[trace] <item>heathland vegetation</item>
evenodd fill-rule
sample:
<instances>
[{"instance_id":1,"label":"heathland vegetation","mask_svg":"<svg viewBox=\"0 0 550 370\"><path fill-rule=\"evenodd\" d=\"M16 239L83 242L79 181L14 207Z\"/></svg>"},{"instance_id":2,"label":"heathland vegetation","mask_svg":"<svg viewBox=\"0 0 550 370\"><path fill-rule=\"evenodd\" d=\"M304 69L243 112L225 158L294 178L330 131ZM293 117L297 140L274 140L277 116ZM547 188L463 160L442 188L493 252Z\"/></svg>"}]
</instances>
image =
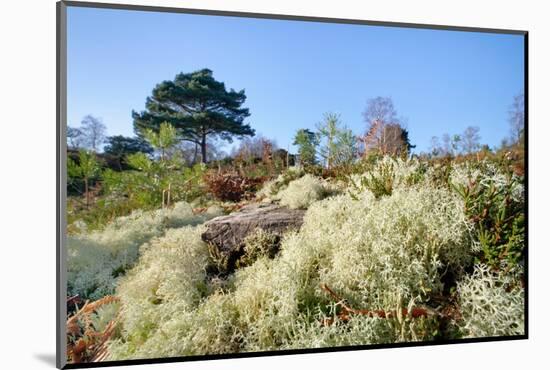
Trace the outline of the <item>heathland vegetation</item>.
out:
<instances>
[{"instance_id":1,"label":"heathland vegetation","mask_svg":"<svg viewBox=\"0 0 550 370\"><path fill-rule=\"evenodd\" d=\"M435 341L524 334L524 262L525 256L524 119L522 94L516 97L510 109L511 136L495 149L482 144L478 127L469 127L462 133L433 138L430 152L413 154L414 147L390 97L369 98L364 111L365 130L358 134L347 127L336 113L324 113L315 129L297 127L294 137L295 153L278 148L275 141L258 135L245 120L249 115L244 91L229 90L206 69L177 75L174 80L158 84L147 99L144 112L132 112L135 137L106 136L106 127L97 117L86 116L80 127L68 127L67 200L68 295L67 356L71 362L114 360L417 341ZM305 211L302 226L279 236L262 229L252 230L244 240L235 269L223 272L214 249L201 236L208 220L236 211L250 204L271 204ZM241 140L231 154L220 152L218 142Z\"/></svg>"}]
</instances>

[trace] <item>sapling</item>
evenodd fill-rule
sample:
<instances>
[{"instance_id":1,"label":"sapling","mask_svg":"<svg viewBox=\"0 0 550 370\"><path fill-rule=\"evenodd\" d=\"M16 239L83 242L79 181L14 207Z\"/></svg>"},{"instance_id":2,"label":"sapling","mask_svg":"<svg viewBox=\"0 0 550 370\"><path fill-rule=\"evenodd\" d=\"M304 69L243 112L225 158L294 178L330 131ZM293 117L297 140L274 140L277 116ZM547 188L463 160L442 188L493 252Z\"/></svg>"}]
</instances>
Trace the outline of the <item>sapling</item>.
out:
<instances>
[{"instance_id":1,"label":"sapling","mask_svg":"<svg viewBox=\"0 0 550 370\"><path fill-rule=\"evenodd\" d=\"M90 204L90 197L89 184L90 180L98 174L100 170L100 166L98 161L94 152L89 151L82 149L79 152L79 162L78 164L70 158L68 158L67 165L67 169L69 178L82 178L84 182L84 188L86 203L86 208L89 208Z\"/></svg>"}]
</instances>

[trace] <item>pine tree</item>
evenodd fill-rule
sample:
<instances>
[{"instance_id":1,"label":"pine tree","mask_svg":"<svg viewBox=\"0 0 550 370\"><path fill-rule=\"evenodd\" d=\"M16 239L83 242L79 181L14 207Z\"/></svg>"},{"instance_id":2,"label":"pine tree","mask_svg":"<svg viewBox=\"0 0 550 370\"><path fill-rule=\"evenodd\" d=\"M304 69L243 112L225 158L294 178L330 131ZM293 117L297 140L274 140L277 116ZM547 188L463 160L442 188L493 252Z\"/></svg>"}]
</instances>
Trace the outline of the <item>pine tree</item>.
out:
<instances>
[{"instance_id":1,"label":"pine tree","mask_svg":"<svg viewBox=\"0 0 550 370\"><path fill-rule=\"evenodd\" d=\"M203 69L195 72L178 74L173 81L165 81L159 84L153 89L152 94L146 101L146 110L140 113L132 112L134 120L134 129L139 136L148 129L158 132L162 123L167 122L174 126L180 139L195 143L201 147L202 161L206 162L207 146L207 137L218 137L229 142L235 137L253 136L255 132L249 125L244 123L244 119L250 115L248 108L241 108L246 99L245 91L226 90L225 84L214 79L212 70Z\"/></svg>"}]
</instances>

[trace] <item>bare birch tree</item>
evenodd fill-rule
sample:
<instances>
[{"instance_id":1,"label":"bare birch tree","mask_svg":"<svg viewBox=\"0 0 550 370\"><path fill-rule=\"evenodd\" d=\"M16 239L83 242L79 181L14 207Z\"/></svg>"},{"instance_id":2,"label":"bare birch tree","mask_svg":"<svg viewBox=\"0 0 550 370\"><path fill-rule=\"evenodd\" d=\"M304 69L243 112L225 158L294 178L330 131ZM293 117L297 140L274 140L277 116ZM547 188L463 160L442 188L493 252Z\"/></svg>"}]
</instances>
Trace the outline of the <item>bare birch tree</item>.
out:
<instances>
[{"instance_id":1,"label":"bare birch tree","mask_svg":"<svg viewBox=\"0 0 550 370\"><path fill-rule=\"evenodd\" d=\"M106 127L100 119L95 117L91 115L86 115L83 119L81 123L80 131L82 132L83 142L85 146L94 152L97 152L100 148L101 144L105 143L106 133Z\"/></svg>"},{"instance_id":2,"label":"bare birch tree","mask_svg":"<svg viewBox=\"0 0 550 370\"><path fill-rule=\"evenodd\" d=\"M463 153L466 154L472 153L478 151L480 148L480 140L481 138L479 134L480 129L476 126L468 126L465 130L461 137L461 148Z\"/></svg>"},{"instance_id":3,"label":"bare birch tree","mask_svg":"<svg viewBox=\"0 0 550 370\"><path fill-rule=\"evenodd\" d=\"M412 147L408 141L408 135L401 125L391 98L387 97L377 97L367 101L367 107L363 113L364 120L367 124L367 130L361 139L364 149L364 157L374 150L384 154L398 155Z\"/></svg>"},{"instance_id":4,"label":"bare birch tree","mask_svg":"<svg viewBox=\"0 0 550 370\"><path fill-rule=\"evenodd\" d=\"M525 120L524 93L515 96L509 111L509 118L511 139L512 143L519 143L522 139L523 134L525 125Z\"/></svg>"}]
</instances>

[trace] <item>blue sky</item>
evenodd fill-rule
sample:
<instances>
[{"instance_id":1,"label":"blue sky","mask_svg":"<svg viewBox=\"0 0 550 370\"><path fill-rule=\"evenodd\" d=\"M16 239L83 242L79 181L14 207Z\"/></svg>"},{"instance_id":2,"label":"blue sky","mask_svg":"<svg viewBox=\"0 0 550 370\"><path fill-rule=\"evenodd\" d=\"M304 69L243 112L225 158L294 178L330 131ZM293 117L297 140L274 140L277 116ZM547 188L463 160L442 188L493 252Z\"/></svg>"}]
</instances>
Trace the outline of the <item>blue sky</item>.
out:
<instances>
[{"instance_id":1,"label":"blue sky","mask_svg":"<svg viewBox=\"0 0 550 370\"><path fill-rule=\"evenodd\" d=\"M482 142L494 146L510 133L506 115L514 96L523 91L524 81L523 36L402 28L164 13L68 7L68 124L77 127L85 115L90 114L102 118L110 135L133 135L131 110L144 110L145 99L157 83L174 78L177 73L207 68L213 70L215 79L225 82L227 88L245 89L248 98L245 104L250 110L248 121L257 132L276 141L280 147L292 149L293 136L298 128L314 128L326 112L340 113L343 122L357 134L364 132L366 125L362 118L367 99L379 96L391 96L400 116L405 117L412 143L417 145L416 152L428 150L432 136L440 136L444 133L460 133L468 126L479 126Z\"/></svg>"}]
</instances>

